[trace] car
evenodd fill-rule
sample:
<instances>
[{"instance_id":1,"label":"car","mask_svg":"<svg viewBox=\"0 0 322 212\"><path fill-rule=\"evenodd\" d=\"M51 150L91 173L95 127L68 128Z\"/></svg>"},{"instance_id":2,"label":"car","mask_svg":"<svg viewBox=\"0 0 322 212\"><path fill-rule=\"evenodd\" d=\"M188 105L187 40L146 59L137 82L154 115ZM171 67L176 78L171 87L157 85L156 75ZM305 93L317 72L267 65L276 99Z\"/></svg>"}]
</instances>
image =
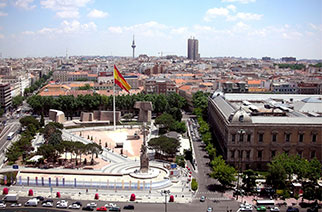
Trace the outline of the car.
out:
<instances>
[{"instance_id":1,"label":"car","mask_svg":"<svg viewBox=\"0 0 322 212\"><path fill-rule=\"evenodd\" d=\"M103 206L99 207L95 210L98 211L107 211L107 207Z\"/></svg>"},{"instance_id":2,"label":"car","mask_svg":"<svg viewBox=\"0 0 322 212\"><path fill-rule=\"evenodd\" d=\"M205 196L201 196L200 198L200 202L205 202L205 198L206 200Z\"/></svg>"},{"instance_id":3,"label":"car","mask_svg":"<svg viewBox=\"0 0 322 212\"><path fill-rule=\"evenodd\" d=\"M98 207L96 206L98 205L94 202L90 202L92 203L88 203L87 206L94 208Z\"/></svg>"},{"instance_id":4,"label":"car","mask_svg":"<svg viewBox=\"0 0 322 212\"><path fill-rule=\"evenodd\" d=\"M44 197L40 196L37 196L36 199L38 199L40 201L44 201Z\"/></svg>"},{"instance_id":5,"label":"car","mask_svg":"<svg viewBox=\"0 0 322 212\"><path fill-rule=\"evenodd\" d=\"M208 207L207 212L212 212L213 211L212 207Z\"/></svg>"},{"instance_id":6,"label":"car","mask_svg":"<svg viewBox=\"0 0 322 212\"><path fill-rule=\"evenodd\" d=\"M289 206L286 211L287 212L299 212L299 210L300 209L296 208Z\"/></svg>"},{"instance_id":7,"label":"car","mask_svg":"<svg viewBox=\"0 0 322 212\"><path fill-rule=\"evenodd\" d=\"M257 206L256 209L256 211L266 211L266 207L264 206Z\"/></svg>"},{"instance_id":8,"label":"car","mask_svg":"<svg viewBox=\"0 0 322 212\"><path fill-rule=\"evenodd\" d=\"M82 209L82 210L89 211L93 211L95 209L93 208L92 207L87 205L86 207L85 205Z\"/></svg>"},{"instance_id":9,"label":"car","mask_svg":"<svg viewBox=\"0 0 322 212\"><path fill-rule=\"evenodd\" d=\"M134 210L134 205L127 205L123 207L123 209L132 210Z\"/></svg>"},{"instance_id":10,"label":"car","mask_svg":"<svg viewBox=\"0 0 322 212\"><path fill-rule=\"evenodd\" d=\"M119 212L121 211L120 207L112 207L108 210L110 211L114 211Z\"/></svg>"},{"instance_id":11,"label":"car","mask_svg":"<svg viewBox=\"0 0 322 212\"><path fill-rule=\"evenodd\" d=\"M71 209L80 209L81 206L77 204L71 204L71 206L70 204L68 208Z\"/></svg>"},{"instance_id":12,"label":"car","mask_svg":"<svg viewBox=\"0 0 322 212\"><path fill-rule=\"evenodd\" d=\"M5 208L6 206L5 202L4 201L0 201L0 208Z\"/></svg>"},{"instance_id":13,"label":"car","mask_svg":"<svg viewBox=\"0 0 322 212\"><path fill-rule=\"evenodd\" d=\"M82 203L78 201L75 202L71 204L76 204L80 206L82 206Z\"/></svg>"},{"instance_id":14,"label":"car","mask_svg":"<svg viewBox=\"0 0 322 212\"><path fill-rule=\"evenodd\" d=\"M62 204L62 203L66 204L67 203L68 205L68 201L64 200L61 200L56 203L58 204Z\"/></svg>"},{"instance_id":15,"label":"car","mask_svg":"<svg viewBox=\"0 0 322 212\"><path fill-rule=\"evenodd\" d=\"M280 212L280 209L277 207L273 207L269 209L271 210L269 211L274 212Z\"/></svg>"},{"instance_id":16,"label":"car","mask_svg":"<svg viewBox=\"0 0 322 212\"><path fill-rule=\"evenodd\" d=\"M105 207L109 208L113 207L117 207L117 205L113 203L108 203L110 204L105 204Z\"/></svg>"},{"instance_id":17,"label":"car","mask_svg":"<svg viewBox=\"0 0 322 212\"><path fill-rule=\"evenodd\" d=\"M20 203L13 203L9 206L14 207L21 207L23 205Z\"/></svg>"},{"instance_id":18,"label":"car","mask_svg":"<svg viewBox=\"0 0 322 212\"><path fill-rule=\"evenodd\" d=\"M48 202L43 202L42 205L42 207L53 207L53 202L46 201Z\"/></svg>"},{"instance_id":19,"label":"car","mask_svg":"<svg viewBox=\"0 0 322 212\"><path fill-rule=\"evenodd\" d=\"M47 199L42 202L43 203L49 202L53 203L53 200L51 199Z\"/></svg>"}]
</instances>

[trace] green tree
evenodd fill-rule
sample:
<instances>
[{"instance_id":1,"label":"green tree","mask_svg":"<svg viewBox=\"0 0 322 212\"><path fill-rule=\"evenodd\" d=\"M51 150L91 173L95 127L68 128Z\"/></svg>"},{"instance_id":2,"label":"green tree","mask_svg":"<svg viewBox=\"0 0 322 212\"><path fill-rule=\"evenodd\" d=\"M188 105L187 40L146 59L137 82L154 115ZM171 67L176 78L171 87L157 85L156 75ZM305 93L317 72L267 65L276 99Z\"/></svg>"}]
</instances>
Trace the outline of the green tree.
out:
<instances>
[{"instance_id":1,"label":"green tree","mask_svg":"<svg viewBox=\"0 0 322 212\"><path fill-rule=\"evenodd\" d=\"M88 143L90 144L86 144L85 148L88 152L92 154L91 164L93 165L94 163L94 154L98 154L102 153L103 149L102 151L102 147L95 143Z\"/></svg>"},{"instance_id":2,"label":"green tree","mask_svg":"<svg viewBox=\"0 0 322 212\"><path fill-rule=\"evenodd\" d=\"M37 151L37 154L42 155L45 160L50 161L56 161L59 156L58 152L57 152L55 147L53 145L49 144L44 144L40 146Z\"/></svg>"},{"instance_id":3,"label":"green tree","mask_svg":"<svg viewBox=\"0 0 322 212\"><path fill-rule=\"evenodd\" d=\"M41 128L40 127L40 125L39 121L34 118L35 117L30 116L26 116L26 117L21 118L19 121L23 127L25 127L31 124L33 124L36 128L37 129Z\"/></svg>"},{"instance_id":4,"label":"green tree","mask_svg":"<svg viewBox=\"0 0 322 212\"><path fill-rule=\"evenodd\" d=\"M198 183L194 177L191 182L191 188L194 192L195 191L198 189Z\"/></svg>"},{"instance_id":5,"label":"green tree","mask_svg":"<svg viewBox=\"0 0 322 212\"><path fill-rule=\"evenodd\" d=\"M218 156L212 161L211 162L212 170L213 170L211 174L209 175L213 178L218 180L224 187L233 185L232 184L232 182L236 180L235 177L236 172L235 168L232 167L226 164L222 157L223 156Z\"/></svg>"},{"instance_id":6,"label":"green tree","mask_svg":"<svg viewBox=\"0 0 322 212\"><path fill-rule=\"evenodd\" d=\"M176 158L176 164L179 166L183 167L184 169L185 165L185 160L184 155L177 155Z\"/></svg>"},{"instance_id":7,"label":"green tree","mask_svg":"<svg viewBox=\"0 0 322 212\"><path fill-rule=\"evenodd\" d=\"M91 84L86 83L85 85L78 88L78 90L90 90L94 88L89 85Z\"/></svg>"},{"instance_id":8,"label":"green tree","mask_svg":"<svg viewBox=\"0 0 322 212\"><path fill-rule=\"evenodd\" d=\"M245 191L249 192L253 191L253 190L256 185L256 181L257 175L252 169L247 169L249 170L245 170L243 173L242 179L243 183L243 187Z\"/></svg>"},{"instance_id":9,"label":"green tree","mask_svg":"<svg viewBox=\"0 0 322 212\"><path fill-rule=\"evenodd\" d=\"M16 96L12 98L12 106L13 108L17 108L18 106L22 105L24 98L20 95L18 96Z\"/></svg>"},{"instance_id":10,"label":"green tree","mask_svg":"<svg viewBox=\"0 0 322 212\"><path fill-rule=\"evenodd\" d=\"M155 150L157 153L164 154L168 155L173 157L178 151L180 146L180 142L176 139L167 137L165 136L161 136L157 138L152 138L148 143L149 148Z\"/></svg>"}]
</instances>

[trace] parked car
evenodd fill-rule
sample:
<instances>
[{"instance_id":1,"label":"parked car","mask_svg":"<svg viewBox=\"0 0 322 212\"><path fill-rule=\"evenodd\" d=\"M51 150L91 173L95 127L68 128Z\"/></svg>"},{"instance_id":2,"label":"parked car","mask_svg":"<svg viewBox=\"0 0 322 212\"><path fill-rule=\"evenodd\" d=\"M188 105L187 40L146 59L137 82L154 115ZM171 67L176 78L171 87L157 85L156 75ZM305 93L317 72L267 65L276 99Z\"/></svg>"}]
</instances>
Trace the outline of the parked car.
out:
<instances>
[{"instance_id":1,"label":"parked car","mask_svg":"<svg viewBox=\"0 0 322 212\"><path fill-rule=\"evenodd\" d=\"M264 206L257 206L256 209L256 211L266 211L266 207Z\"/></svg>"},{"instance_id":2,"label":"parked car","mask_svg":"<svg viewBox=\"0 0 322 212\"><path fill-rule=\"evenodd\" d=\"M90 202L92 203L89 203L86 205L94 209L95 207L96 209L97 205L95 202Z\"/></svg>"},{"instance_id":3,"label":"parked car","mask_svg":"<svg viewBox=\"0 0 322 212\"><path fill-rule=\"evenodd\" d=\"M75 202L71 204L76 204L80 206L82 206L82 203L78 201Z\"/></svg>"},{"instance_id":4,"label":"parked car","mask_svg":"<svg viewBox=\"0 0 322 212\"><path fill-rule=\"evenodd\" d=\"M32 206L36 207L38 204L38 202L39 200L35 198L31 199L30 199L23 205L28 206Z\"/></svg>"},{"instance_id":5,"label":"parked car","mask_svg":"<svg viewBox=\"0 0 322 212\"><path fill-rule=\"evenodd\" d=\"M42 205L44 207L53 207L53 202L46 201L48 202L43 202Z\"/></svg>"},{"instance_id":6,"label":"parked car","mask_svg":"<svg viewBox=\"0 0 322 212\"><path fill-rule=\"evenodd\" d=\"M6 206L5 202L0 200L0 208L5 208Z\"/></svg>"},{"instance_id":7,"label":"parked car","mask_svg":"<svg viewBox=\"0 0 322 212\"><path fill-rule=\"evenodd\" d=\"M213 212L213 211L212 207L208 207L207 212Z\"/></svg>"},{"instance_id":8,"label":"parked car","mask_svg":"<svg viewBox=\"0 0 322 212\"><path fill-rule=\"evenodd\" d=\"M113 203L109 203L105 204L105 207L109 208L116 207L117 207L117 205Z\"/></svg>"},{"instance_id":9,"label":"parked car","mask_svg":"<svg viewBox=\"0 0 322 212\"><path fill-rule=\"evenodd\" d=\"M41 201L44 201L44 197L40 196L38 196L35 198Z\"/></svg>"},{"instance_id":10,"label":"parked car","mask_svg":"<svg viewBox=\"0 0 322 212\"><path fill-rule=\"evenodd\" d=\"M134 210L134 205L127 205L123 207L123 209L132 210Z\"/></svg>"},{"instance_id":11,"label":"parked car","mask_svg":"<svg viewBox=\"0 0 322 212\"><path fill-rule=\"evenodd\" d=\"M83 207L82 210L89 211L93 211L95 209L93 208L92 207L87 205L88 206Z\"/></svg>"},{"instance_id":12,"label":"parked car","mask_svg":"<svg viewBox=\"0 0 322 212\"><path fill-rule=\"evenodd\" d=\"M13 203L12 202L11 207L21 207L23 205L20 203Z\"/></svg>"},{"instance_id":13,"label":"parked car","mask_svg":"<svg viewBox=\"0 0 322 212\"><path fill-rule=\"evenodd\" d=\"M205 202L205 198L206 200L205 196L201 196L200 201L201 202Z\"/></svg>"},{"instance_id":14,"label":"parked car","mask_svg":"<svg viewBox=\"0 0 322 212\"><path fill-rule=\"evenodd\" d=\"M110 211L114 211L119 212L121 211L120 207L112 207L108 210Z\"/></svg>"},{"instance_id":15,"label":"parked car","mask_svg":"<svg viewBox=\"0 0 322 212\"><path fill-rule=\"evenodd\" d=\"M71 209L80 209L81 206L77 204L71 204L71 206L70 204L68 208Z\"/></svg>"},{"instance_id":16,"label":"parked car","mask_svg":"<svg viewBox=\"0 0 322 212\"><path fill-rule=\"evenodd\" d=\"M103 206L99 207L95 210L98 211L107 211L107 207Z\"/></svg>"},{"instance_id":17,"label":"parked car","mask_svg":"<svg viewBox=\"0 0 322 212\"><path fill-rule=\"evenodd\" d=\"M68 208L68 201L64 200L61 200L57 202L56 207L59 208Z\"/></svg>"},{"instance_id":18,"label":"parked car","mask_svg":"<svg viewBox=\"0 0 322 212\"><path fill-rule=\"evenodd\" d=\"M49 202L53 203L53 200L51 199L47 199L42 202L43 203Z\"/></svg>"}]
</instances>

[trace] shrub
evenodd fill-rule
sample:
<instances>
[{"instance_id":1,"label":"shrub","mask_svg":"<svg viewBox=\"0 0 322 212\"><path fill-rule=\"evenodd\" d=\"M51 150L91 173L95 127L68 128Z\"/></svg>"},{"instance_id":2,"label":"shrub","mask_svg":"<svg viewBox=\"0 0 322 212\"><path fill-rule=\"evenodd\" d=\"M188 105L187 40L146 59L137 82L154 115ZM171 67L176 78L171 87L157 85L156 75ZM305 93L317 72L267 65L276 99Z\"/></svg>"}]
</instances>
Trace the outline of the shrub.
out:
<instances>
[{"instance_id":1,"label":"shrub","mask_svg":"<svg viewBox=\"0 0 322 212\"><path fill-rule=\"evenodd\" d=\"M191 188L194 192L195 191L198 189L198 184L195 178L193 178L191 182Z\"/></svg>"}]
</instances>

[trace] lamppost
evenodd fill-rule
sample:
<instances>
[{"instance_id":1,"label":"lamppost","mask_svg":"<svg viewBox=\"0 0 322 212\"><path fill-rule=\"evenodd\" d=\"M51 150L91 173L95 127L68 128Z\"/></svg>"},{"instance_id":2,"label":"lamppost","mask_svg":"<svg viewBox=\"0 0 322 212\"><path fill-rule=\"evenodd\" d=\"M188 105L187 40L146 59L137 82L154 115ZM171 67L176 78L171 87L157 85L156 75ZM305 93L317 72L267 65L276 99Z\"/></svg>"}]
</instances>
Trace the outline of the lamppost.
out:
<instances>
[{"instance_id":1,"label":"lamppost","mask_svg":"<svg viewBox=\"0 0 322 212\"><path fill-rule=\"evenodd\" d=\"M170 190L161 190L161 195L163 195L164 193L165 197L165 212L167 212L167 195L170 194Z\"/></svg>"},{"instance_id":2,"label":"lamppost","mask_svg":"<svg viewBox=\"0 0 322 212\"><path fill-rule=\"evenodd\" d=\"M240 191L239 187L239 183L241 168L242 162L243 150L239 149L239 155L238 170L237 188L236 194L237 194L236 200L238 200L238 196ZM243 129L239 129L241 130L238 130L239 138L239 142L243 142L244 138L243 140L244 134L247 132Z\"/></svg>"}]
</instances>

